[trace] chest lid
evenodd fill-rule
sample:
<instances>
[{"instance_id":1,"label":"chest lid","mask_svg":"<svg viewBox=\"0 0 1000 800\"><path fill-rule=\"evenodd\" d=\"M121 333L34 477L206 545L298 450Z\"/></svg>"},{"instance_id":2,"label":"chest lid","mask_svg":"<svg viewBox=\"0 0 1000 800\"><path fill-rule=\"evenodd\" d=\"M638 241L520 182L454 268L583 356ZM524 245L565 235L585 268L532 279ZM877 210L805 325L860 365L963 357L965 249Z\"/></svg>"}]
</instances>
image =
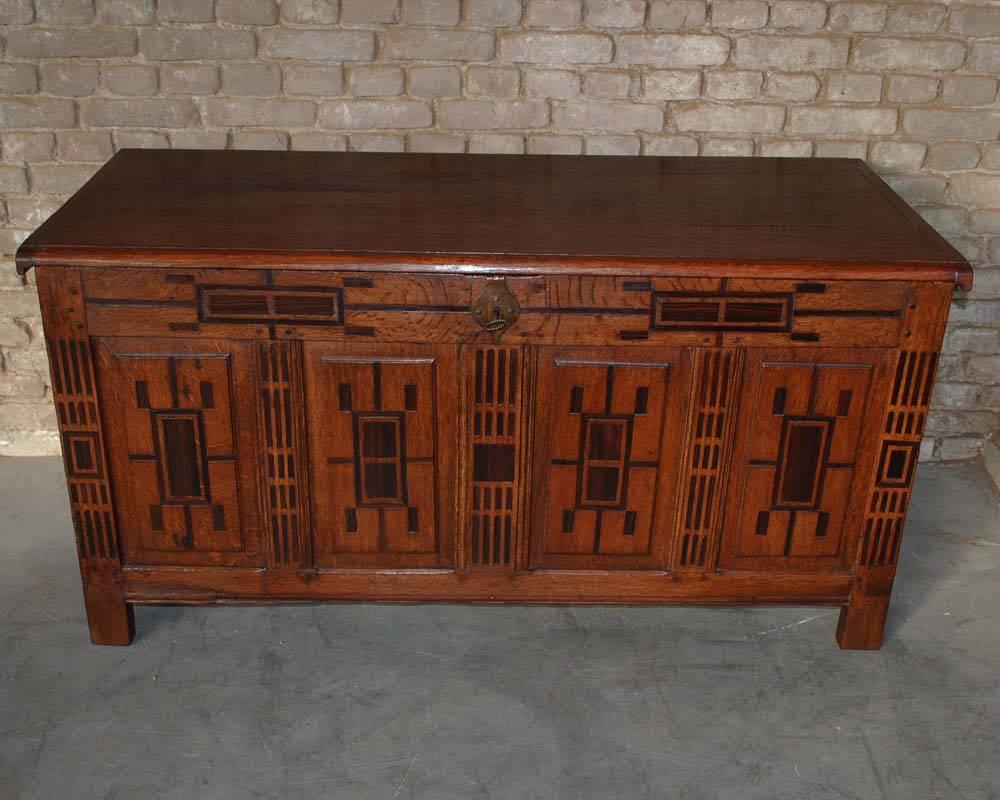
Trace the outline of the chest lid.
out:
<instances>
[{"instance_id":1,"label":"chest lid","mask_svg":"<svg viewBox=\"0 0 1000 800\"><path fill-rule=\"evenodd\" d=\"M366 153L122 150L21 246L16 260L22 273L35 264L103 266L290 268L514 274L673 275L931 280L972 284L968 262L859 159L589 157Z\"/></svg>"}]
</instances>

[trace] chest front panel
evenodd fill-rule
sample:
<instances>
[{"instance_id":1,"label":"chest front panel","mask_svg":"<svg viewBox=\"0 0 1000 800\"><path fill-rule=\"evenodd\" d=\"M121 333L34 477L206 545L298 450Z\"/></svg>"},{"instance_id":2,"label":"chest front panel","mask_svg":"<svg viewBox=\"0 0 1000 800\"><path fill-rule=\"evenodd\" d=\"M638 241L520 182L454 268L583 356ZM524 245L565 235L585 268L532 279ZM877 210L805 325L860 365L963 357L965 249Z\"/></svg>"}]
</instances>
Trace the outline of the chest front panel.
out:
<instances>
[{"instance_id":1,"label":"chest front panel","mask_svg":"<svg viewBox=\"0 0 1000 800\"><path fill-rule=\"evenodd\" d=\"M544 275L509 278L503 286L475 276L174 269L166 272L92 270L81 281L95 355L119 534L126 564L262 566L268 571L495 574L490 591L510 591L517 574L851 574L866 524L879 543L880 511L865 507L878 468L892 478L894 497L907 493L920 430L887 437L881 429L897 363L914 361L896 347L900 339L921 338L921 363L933 364L933 331L919 320L925 306L943 318L947 294L896 282L681 278L590 278ZM486 290L515 298L519 312L495 342L469 308ZM140 318L155 338L122 337ZM892 542L898 544L902 513L891 509Z\"/></svg>"}]
</instances>

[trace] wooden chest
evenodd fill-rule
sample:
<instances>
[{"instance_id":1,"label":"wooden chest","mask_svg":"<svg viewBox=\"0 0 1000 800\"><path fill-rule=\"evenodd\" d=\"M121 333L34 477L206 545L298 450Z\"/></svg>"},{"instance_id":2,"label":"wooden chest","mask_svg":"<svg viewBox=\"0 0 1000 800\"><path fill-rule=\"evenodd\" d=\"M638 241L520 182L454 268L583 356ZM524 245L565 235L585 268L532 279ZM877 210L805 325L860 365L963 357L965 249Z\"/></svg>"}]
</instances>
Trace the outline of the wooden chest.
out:
<instances>
[{"instance_id":1,"label":"wooden chest","mask_svg":"<svg viewBox=\"0 0 1000 800\"><path fill-rule=\"evenodd\" d=\"M123 151L27 241L18 254L19 270L36 269L90 629L95 644L128 644L134 635L132 604L343 600L586 603L788 603L842 606L837 639L843 648L879 647L952 288L970 286L969 265L861 162L850 160L606 158L160 151Z\"/></svg>"}]
</instances>

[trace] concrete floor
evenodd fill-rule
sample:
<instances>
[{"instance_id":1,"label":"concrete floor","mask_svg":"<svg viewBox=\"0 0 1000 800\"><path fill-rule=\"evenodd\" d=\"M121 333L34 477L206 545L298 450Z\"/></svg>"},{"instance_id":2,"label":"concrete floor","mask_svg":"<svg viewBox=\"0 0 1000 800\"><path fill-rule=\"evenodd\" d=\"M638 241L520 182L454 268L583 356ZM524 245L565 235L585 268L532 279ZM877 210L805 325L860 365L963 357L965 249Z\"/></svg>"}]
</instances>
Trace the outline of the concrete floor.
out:
<instances>
[{"instance_id":1,"label":"concrete floor","mask_svg":"<svg viewBox=\"0 0 1000 800\"><path fill-rule=\"evenodd\" d=\"M137 642L130 648L98 648L88 643L60 465L53 459L0 460L0 799L7 800L306 798L468 800L472 798L663 799L1000 798L1000 514L990 483L975 467L921 467L885 647L878 653L840 652L834 644L836 609L587 608L333 605L260 608L137 608Z\"/></svg>"}]
</instances>

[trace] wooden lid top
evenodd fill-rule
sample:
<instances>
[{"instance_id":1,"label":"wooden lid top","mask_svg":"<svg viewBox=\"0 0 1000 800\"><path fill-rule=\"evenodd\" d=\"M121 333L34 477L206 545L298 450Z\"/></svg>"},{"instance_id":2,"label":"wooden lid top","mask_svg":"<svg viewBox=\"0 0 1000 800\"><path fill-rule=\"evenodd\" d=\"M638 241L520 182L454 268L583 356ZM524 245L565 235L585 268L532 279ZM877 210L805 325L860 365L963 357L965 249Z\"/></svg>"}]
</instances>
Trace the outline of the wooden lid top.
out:
<instances>
[{"instance_id":1,"label":"wooden lid top","mask_svg":"<svg viewBox=\"0 0 1000 800\"><path fill-rule=\"evenodd\" d=\"M281 267L519 273L553 271L581 274L743 274L767 277L884 278L955 281L966 288L972 281L969 263L859 160L829 159L592 157L155 150L123 150L22 245L16 258L22 273L34 264Z\"/></svg>"}]
</instances>

